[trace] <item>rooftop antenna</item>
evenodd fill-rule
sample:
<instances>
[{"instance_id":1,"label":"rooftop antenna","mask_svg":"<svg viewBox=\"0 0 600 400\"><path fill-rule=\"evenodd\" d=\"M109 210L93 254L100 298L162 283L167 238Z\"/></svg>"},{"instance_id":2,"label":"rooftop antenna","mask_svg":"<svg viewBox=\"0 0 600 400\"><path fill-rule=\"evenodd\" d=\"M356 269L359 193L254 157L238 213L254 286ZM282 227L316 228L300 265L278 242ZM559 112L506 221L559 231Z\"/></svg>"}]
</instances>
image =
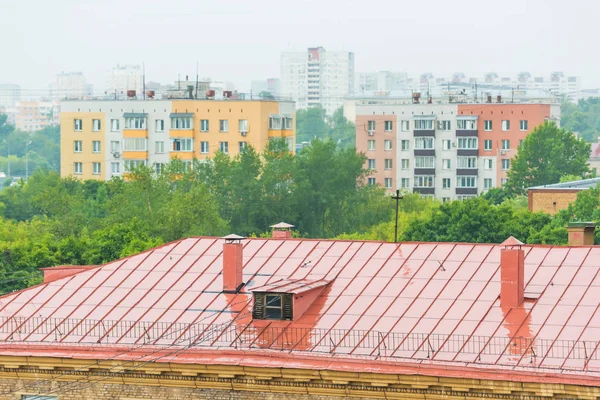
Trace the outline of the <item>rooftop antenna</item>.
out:
<instances>
[{"instance_id":1,"label":"rooftop antenna","mask_svg":"<svg viewBox=\"0 0 600 400\"><path fill-rule=\"evenodd\" d=\"M197 71L196 78L196 82L195 95L195 99L199 98L198 97L198 93L199 79L199 63L197 60L197 64L196 73Z\"/></svg>"}]
</instances>

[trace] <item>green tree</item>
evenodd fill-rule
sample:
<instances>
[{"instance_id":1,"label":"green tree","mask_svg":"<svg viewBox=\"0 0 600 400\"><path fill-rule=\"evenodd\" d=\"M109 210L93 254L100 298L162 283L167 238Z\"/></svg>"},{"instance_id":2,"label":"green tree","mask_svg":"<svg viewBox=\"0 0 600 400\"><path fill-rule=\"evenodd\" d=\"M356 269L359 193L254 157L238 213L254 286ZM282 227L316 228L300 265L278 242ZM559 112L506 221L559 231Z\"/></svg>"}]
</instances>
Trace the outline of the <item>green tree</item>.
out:
<instances>
[{"instance_id":1,"label":"green tree","mask_svg":"<svg viewBox=\"0 0 600 400\"><path fill-rule=\"evenodd\" d=\"M566 102L561 105L561 126L567 129L578 133L585 141L594 141L598 138L600 131L600 98L595 98L581 99L577 104Z\"/></svg>"},{"instance_id":2,"label":"green tree","mask_svg":"<svg viewBox=\"0 0 600 400\"><path fill-rule=\"evenodd\" d=\"M588 163L590 152L590 145L583 140L575 137L572 132L559 128L552 122L547 122L537 127L526 137L513 160L508 176L507 188L513 193L524 193L528 187L556 183L565 175L585 176L589 171Z\"/></svg>"},{"instance_id":3,"label":"green tree","mask_svg":"<svg viewBox=\"0 0 600 400\"><path fill-rule=\"evenodd\" d=\"M330 127L326 120L326 112L321 106L308 108L309 109L298 110L296 114L296 143L306 142L310 142L315 139L324 139L327 137Z\"/></svg>"}]
</instances>

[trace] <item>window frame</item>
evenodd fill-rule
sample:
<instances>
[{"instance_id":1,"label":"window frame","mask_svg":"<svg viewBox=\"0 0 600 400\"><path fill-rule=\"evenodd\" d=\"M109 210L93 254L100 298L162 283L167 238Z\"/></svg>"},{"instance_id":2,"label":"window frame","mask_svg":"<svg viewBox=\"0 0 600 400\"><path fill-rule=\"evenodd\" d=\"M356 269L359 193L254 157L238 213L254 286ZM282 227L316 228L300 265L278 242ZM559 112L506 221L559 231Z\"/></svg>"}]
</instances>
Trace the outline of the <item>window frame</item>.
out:
<instances>
[{"instance_id":1,"label":"window frame","mask_svg":"<svg viewBox=\"0 0 600 400\"><path fill-rule=\"evenodd\" d=\"M384 121L384 131L387 132L392 132L393 130L393 121L389 120L385 120L387 121Z\"/></svg>"},{"instance_id":2,"label":"window frame","mask_svg":"<svg viewBox=\"0 0 600 400\"><path fill-rule=\"evenodd\" d=\"M222 141L220 142L219 143L219 151L220 151L224 154L229 154L228 146L228 142L226 141Z\"/></svg>"},{"instance_id":3,"label":"window frame","mask_svg":"<svg viewBox=\"0 0 600 400\"><path fill-rule=\"evenodd\" d=\"M502 125L501 123L502 129L502 131L510 131L510 120L502 120Z\"/></svg>"},{"instance_id":4,"label":"window frame","mask_svg":"<svg viewBox=\"0 0 600 400\"><path fill-rule=\"evenodd\" d=\"M95 175L101 175L101 163L99 162L94 162L92 163L93 169L92 174Z\"/></svg>"},{"instance_id":5,"label":"window frame","mask_svg":"<svg viewBox=\"0 0 600 400\"><path fill-rule=\"evenodd\" d=\"M200 122L200 132L209 132L210 127L208 119L201 119Z\"/></svg>"},{"instance_id":6,"label":"window frame","mask_svg":"<svg viewBox=\"0 0 600 400\"><path fill-rule=\"evenodd\" d=\"M101 153L101 141L97 140L93 141L92 142L92 153L97 154ZM96 143L98 146L97 150L96 148Z\"/></svg>"},{"instance_id":7,"label":"window frame","mask_svg":"<svg viewBox=\"0 0 600 400\"><path fill-rule=\"evenodd\" d=\"M74 140L73 143L74 153L81 153L83 148L82 141L80 140Z\"/></svg>"},{"instance_id":8,"label":"window frame","mask_svg":"<svg viewBox=\"0 0 600 400\"><path fill-rule=\"evenodd\" d=\"M393 187L393 183L392 178L387 177L385 178L384 179L384 187L387 189L392 189Z\"/></svg>"},{"instance_id":9,"label":"window frame","mask_svg":"<svg viewBox=\"0 0 600 400\"><path fill-rule=\"evenodd\" d=\"M76 132L80 132L83 130L83 126L82 119L74 119L74 131Z\"/></svg>"},{"instance_id":10,"label":"window frame","mask_svg":"<svg viewBox=\"0 0 600 400\"><path fill-rule=\"evenodd\" d=\"M92 132L101 132L101 120L99 119L92 119Z\"/></svg>"},{"instance_id":11,"label":"window frame","mask_svg":"<svg viewBox=\"0 0 600 400\"><path fill-rule=\"evenodd\" d=\"M201 141L200 144L200 154L209 154L210 150L209 142L207 141ZM204 146L206 146L205 152L204 150Z\"/></svg>"}]
</instances>

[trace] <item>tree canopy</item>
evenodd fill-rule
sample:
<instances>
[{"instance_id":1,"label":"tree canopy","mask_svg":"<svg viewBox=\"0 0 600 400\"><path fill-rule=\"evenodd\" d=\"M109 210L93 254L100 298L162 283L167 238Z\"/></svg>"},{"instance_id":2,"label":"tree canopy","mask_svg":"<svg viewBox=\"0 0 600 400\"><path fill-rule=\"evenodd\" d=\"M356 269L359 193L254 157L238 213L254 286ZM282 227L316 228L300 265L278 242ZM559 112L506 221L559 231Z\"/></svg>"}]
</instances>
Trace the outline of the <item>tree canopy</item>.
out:
<instances>
[{"instance_id":1,"label":"tree canopy","mask_svg":"<svg viewBox=\"0 0 600 400\"><path fill-rule=\"evenodd\" d=\"M296 139L297 143L305 142L309 142L316 139L333 141L339 148L350 149L355 147L355 136L356 132L354 123L347 120L344 115L342 106L336 110L331 116L327 116L326 111L321 107L313 107L303 110L298 110L296 114L296 128L297 134Z\"/></svg>"},{"instance_id":2,"label":"tree canopy","mask_svg":"<svg viewBox=\"0 0 600 400\"><path fill-rule=\"evenodd\" d=\"M600 98L597 97L579 100L577 104L566 102L561 105L561 126L567 129L577 133L585 140L589 142L597 140L600 133Z\"/></svg>"}]
</instances>

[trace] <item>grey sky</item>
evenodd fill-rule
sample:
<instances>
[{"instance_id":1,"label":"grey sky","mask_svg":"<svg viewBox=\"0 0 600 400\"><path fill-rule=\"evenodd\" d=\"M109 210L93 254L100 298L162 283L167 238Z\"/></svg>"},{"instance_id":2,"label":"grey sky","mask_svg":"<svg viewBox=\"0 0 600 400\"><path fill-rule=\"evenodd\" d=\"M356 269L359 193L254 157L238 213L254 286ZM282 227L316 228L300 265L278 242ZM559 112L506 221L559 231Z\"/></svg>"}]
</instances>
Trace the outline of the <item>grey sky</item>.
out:
<instances>
[{"instance_id":1,"label":"grey sky","mask_svg":"<svg viewBox=\"0 0 600 400\"><path fill-rule=\"evenodd\" d=\"M176 80L177 73L195 75L196 61L200 62L200 75L233 81L242 89L249 88L250 80L279 75L279 56L282 51L320 45L330 50L348 50L356 52L356 71L397 70L414 74L422 72L450 73L459 71L479 75L491 70L503 74L514 74L522 70L545 75L556 69L583 77L583 87L600 88L599 53L595 44L600 13L600 1L516 0L491 1L487 0L317 0L294 1L278 0L236 0L218 1L196 0L0 0L0 35L3 39L0 67L0 83L18 83L28 89L44 89L59 71L82 71L98 90L104 89L107 69L117 64L146 64L147 79L164 83Z\"/></svg>"}]
</instances>

